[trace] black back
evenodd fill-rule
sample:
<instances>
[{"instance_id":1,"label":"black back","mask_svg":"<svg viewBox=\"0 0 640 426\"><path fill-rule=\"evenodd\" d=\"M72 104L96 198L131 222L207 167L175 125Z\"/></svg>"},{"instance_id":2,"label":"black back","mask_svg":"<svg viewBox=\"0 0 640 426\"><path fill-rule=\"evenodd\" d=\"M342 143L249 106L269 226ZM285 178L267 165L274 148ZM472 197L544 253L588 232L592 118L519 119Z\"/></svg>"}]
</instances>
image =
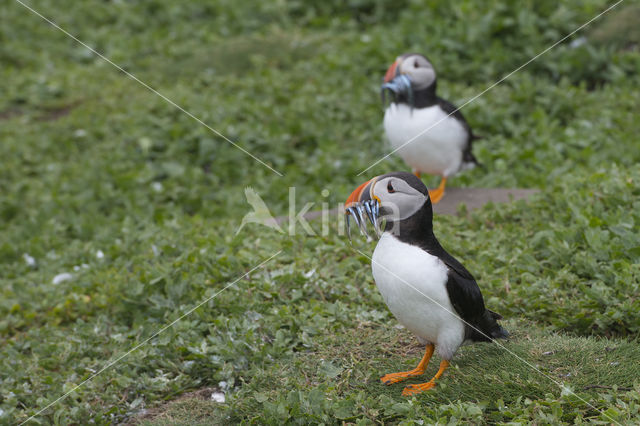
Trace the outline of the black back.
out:
<instances>
[{"instance_id":1,"label":"black back","mask_svg":"<svg viewBox=\"0 0 640 426\"><path fill-rule=\"evenodd\" d=\"M422 208L411 217L400 222L397 231L393 233L400 241L417 246L443 261L448 269L448 279L446 286L449 298L456 312L468 324L465 324L466 339L474 341L490 341L491 339L508 337L508 333L496 321L502 318L500 315L486 309L481 291L475 279L466 268L443 248L433 233L432 222L432 206L429 198ZM393 224L387 223L386 230L391 231ZM407 179L408 183L413 187L417 183ZM421 185L426 191L426 186Z\"/></svg>"}]
</instances>

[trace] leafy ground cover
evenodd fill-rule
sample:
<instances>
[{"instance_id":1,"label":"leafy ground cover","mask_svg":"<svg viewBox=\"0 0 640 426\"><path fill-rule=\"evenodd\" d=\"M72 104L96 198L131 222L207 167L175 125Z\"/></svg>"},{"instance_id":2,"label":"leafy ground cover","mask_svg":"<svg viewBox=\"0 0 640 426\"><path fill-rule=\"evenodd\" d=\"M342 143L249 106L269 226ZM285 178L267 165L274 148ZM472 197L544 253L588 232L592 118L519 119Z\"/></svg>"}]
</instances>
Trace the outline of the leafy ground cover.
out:
<instances>
[{"instance_id":1,"label":"leafy ground cover","mask_svg":"<svg viewBox=\"0 0 640 426\"><path fill-rule=\"evenodd\" d=\"M297 211L306 203L337 205L365 177L356 175L387 152L381 132L380 76L398 53L411 50L427 53L439 70L441 95L461 104L608 6L603 0L587 0L566 5L548 1L511 4L494 1L404 2L161 2L149 0L140 2L34 2L30 5L281 172L281 178L50 26L16 2L2 8L0 56L3 65L0 104L0 423L22 422L142 342L150 340L31 421L43 423L119 423L190 390L226 384L226 403L184 399L147 423L158 424L229 422L480 422L637 422L640 393L637 336L640 326L639 149L638 53L634 35L611 34L637 9L613 17L562 44L463 109L482 140L477 143L477 157L488 166L454 178L453 186L541 188L541 193L527 202L488 206L467 216L436 218L436 231L445 245L474 272L491 307L506 316L513 338L504 346L548 376L544 377L503 349L489 344L462 348L452 370L435 391L408 400L400 396L401 386L384 388L376 377L416 363L420 350L387 311L372 281L367 259L352 247L333 222L327 235L285 234L250 224L236 235L242 216L249 211L243 188L252 185L276 215L288 213L289 187L296 187ZM369 171L368 176L404 167L400 159L392 156ZM155 333L235 281L233 285L156 337ZM354 247L369 253L373 245L354 240ZM252 268L279 252L261 268Z\"/></svg>"},{"instance_id":2,"label":"leafy ground cover","mask_svg":"<svg viewBox=\"0 0 640 426\"><path fill-rule=\"evenodd\" d=\"M585 419L627 423L635 420L640 413L636 409L620 410L623 405L637 406L639 389L633 387L633 377L637 377L639 356L636 343L618 343L604 339L563 336L541 331L533 324L510 322L506 323L515 336L505 347L514 354L506 357L504 348L479 346L465 347L459 352L455 366L437 390L412 401L397 396L405 384L400 384L386 388L378 382L378 377L386 372L412 368L419 362L424 350L408 332L398 330L391 325L362 320L351 332L325 340L318 349L309 351L271 369L249 368L245 376L250 379L225 410L220 410L220 405L210 401L211 390L201 398L192 398L172 404L151 419L143 420L141 424L156 425L201 422L206 425L213 419L221 423L245 420L271 423L304 421L323 422L342 421L360 423L398 422L406 418L434 422L526 422L549 423ZM437 370L437 362L429 366L426 376L433 375ZM560 382L566 389L560 391L554 381ZM537 368L539 372L528 366L525 361ZM407 383L421 383L418 378ZM592 383L597 376L598 386Z\"/></svg>"}]
</instances>

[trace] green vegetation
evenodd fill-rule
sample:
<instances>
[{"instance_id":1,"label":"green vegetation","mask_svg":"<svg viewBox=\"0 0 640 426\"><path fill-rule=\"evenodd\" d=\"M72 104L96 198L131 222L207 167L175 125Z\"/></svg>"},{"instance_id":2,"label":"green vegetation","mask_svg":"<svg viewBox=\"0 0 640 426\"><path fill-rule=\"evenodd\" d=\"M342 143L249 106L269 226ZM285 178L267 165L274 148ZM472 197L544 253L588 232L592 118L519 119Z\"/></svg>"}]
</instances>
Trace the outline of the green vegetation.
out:
<instances>
[{"instance_id":1,"label":"green vegetation","mask_svg":"<svg viewBox=\"0 0 640 426\"><path fill-rule=\"evenodd\" d=\"M588 417L608 422L614 420L625 423L639 416L640 388L612 391L618 383L627 383L629 375L637 377L640 372L640 357L636 343L625 343L591 338L570 338L538 331L533 324L508 322L509 329L514 331L513 341L506 344L506 348L521 359L505 354L504 349L497 346L480 345L463 347L456 358L455 368L441 381L437 391L427 393L414 400L398 397L404 383L386 388L378 382L378 377L386 372L414 368L423 354L423 349L408 332L361 320L357 327L341 335L326 339L318 349L297 356L294 362L278 365L266 374L260 366L250 367L244 376L251 379L235 397L228 413L221 412L218 404L193 398L170 405L161 414L142 423L152 425L185 424L200 420L205 425L213 419L222 423L244 420L272 423L304 418L306 422L332 422L336 417L341 421L353 422L362 417L381 422L394 422L405 418L447 423L451 421L480 422L556 422ZM438 362L432 362L425 376L430 377L437 371ZM588 393L596 376L600 387ZM567 388L563 392L552 380L562 383ZM587 398L594 407L589 407L579 398ZM622 403L631 405L626 411L618 408ZM537 367L542 373L537 372L521 360ZM599 416L595 410L611 410ZM407 383L421 383L420 378Z\"/></svg>"},{"instance_id":2,"label":"green vegetation","mask_svg":"<svg viewBox=\"0 0 640 426\"><path fill-rule=\"evenodd\" d=\"M640 327L640 166L638 100L640 56L636 44L622 41L611 20L585 31L586 44L561 44L462 110L482 140L477 143L476 155L488 168L472 170L450 181L452 186L541 188L541 193L527 202L490 206L459 217L436 217L436 232L445 246L476 275L490 307L503 314L513 336L504 346L542 371L542 376L497 345L464 346L436 390L410 399L399 396L403 385L381 386L378 376L415 365L422 351L404 330L399 330L374 286L366 257L359 254L333 223L328 236L286 235L253 224L234 234L248 210L243 188L252 186L276 215L288 213L289 187L296 186L297 211L308 202L339 204L365 177L356 175L388 151L382 136L379 82L387 66L403 51L424 51L439 70L441 95L460 105L607 7L605 0L586 0L574 3L473 1L442 2L328 1L254 2L220 1L60 2L33 0L30 5L285 175L279 177L13 1L3 8L0 24L0 60L3 65L0 113L0 423L22 422L235 280L239 281L47 410L31 423L118 423L191 390L227 383L226 404L188 398L171 405L150 424L318 422L387 423L442 422L633 422L640 416L640 354L637 337ZM368 176L406 167L395 155L370 170ZM356 238L354 246L369 254L374 245ZM259 269L246 273L281 249L281 253ZM623 29L629 15L617 13Z\"/></svg>"}]
</instances>

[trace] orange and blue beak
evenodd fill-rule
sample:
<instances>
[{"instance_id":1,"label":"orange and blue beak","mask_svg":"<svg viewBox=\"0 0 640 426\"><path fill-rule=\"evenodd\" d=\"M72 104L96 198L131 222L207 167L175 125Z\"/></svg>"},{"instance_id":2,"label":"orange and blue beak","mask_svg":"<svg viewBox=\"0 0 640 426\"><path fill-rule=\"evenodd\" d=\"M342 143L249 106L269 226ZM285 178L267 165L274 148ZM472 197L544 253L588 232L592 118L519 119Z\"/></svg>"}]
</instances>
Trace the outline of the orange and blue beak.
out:
<instances>
[{"instance_id":1,"label":"orange and blue beak","mask_svg":"<svg viewBox=\"0 0 640 426\"><path fill-rule=\"evenodd\" d=\"M386 91L391 91L394 103L399 96L405 95L410 105L413 105L413 93L411 85L411 81L409 77L399 72L399 67L402 59L400 56L388 69L385 74L382 86L381 87L381 95L383 104L386 104Z\"/></svg>"},{"instance_id":2,"label":"orange and blue beak","mask_svg":"<svg viewBox=\"0 0 640 426\"><path fill-rule=\"evenodd\" d=\"M346 200L345 207L347 233L351 240L350 227L350 218L353 218L361 232L367 237L367 240L372 240L366 229L365 215L372 225L378 236L380 233L379 220L380 214L380 200L373 194L373 190L377 177L365 182L357 187Z\"/></svg>"},{"instance_id":3,"label":"orange and blue beak","mask_svg":"<svg viewBox=\"0 0 640 426\"><path fill-rule=\"evenodd\" d=\"M397 75L398 69L400 62L400 58L397 58L395 62L389 67L385 74L383 83L388 83L394 79Z\"/></svg>"}]
</instances>

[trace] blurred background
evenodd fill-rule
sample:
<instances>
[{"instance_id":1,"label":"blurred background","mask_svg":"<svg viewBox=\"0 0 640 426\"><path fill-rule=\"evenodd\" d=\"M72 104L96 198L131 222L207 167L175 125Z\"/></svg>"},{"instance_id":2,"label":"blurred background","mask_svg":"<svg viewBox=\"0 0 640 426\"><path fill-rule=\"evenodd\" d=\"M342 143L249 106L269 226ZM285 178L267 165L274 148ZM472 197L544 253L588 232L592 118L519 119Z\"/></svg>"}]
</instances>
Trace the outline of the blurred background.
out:
<instances>
[{"instance_id":1,"label":"blurred background","mask_svg":"<svg viewBox=\"0 0 640 426\"><path fill-rule=\"evenodd\" d=\"M383 73L399 54L410 51L424 53L437 68L439 95L459 106L610 6L605 0L557 1L262 1L30 1L25 3L283 174L278 176L15 1L5 4L0 17L0 423L22 421L280 249L278 257L42 414L43 423L121 422L190 390L211 386L227 395L225 404L197 406L203 421L294 421L329 421L339 414L347 421L396 422L406 417L476 421L535 421L538 411L564 409L564 420L600 415L582 403L545 398L550 391L560 399L558 387L520 366L498 381L504 388L471 385L463 372L449 390L421 397L432 403L409 407L405 399L378 387L376 375L398 364L402 344L380 352L376 342L401 339L405 347L413 340L396 329L371 279L368 262L338 236L283 235L255 224L234 235L248 207L243 188L252 186L275 215L288 214L288 187L296 187L298 210L307 202L338 204L366 177L407 167L394 155L361 176L356 175L390 151L382 130L383 109L379 89ZM472 214L436 219L436 234L476 275L489 306L512 320L511 329L542 339L554 332L566 333L588 352L624 343L603 343L603 337L627 342L640 331L638 148L640 5L628 0L462 109L480 139L473 148L485 166L456 176L449 186L540 188L532 202L488 207ZM601 375L629 387L636 363ZM353 359L356 349L343 346L344 341L368 343L369 351ZM510 417L495 404L500 397L514 414ZM540 410L522 404L520 397L531 398ZM522 356L531 356L531 344L522 343ZM640 356L630 349L624 357L629 363ZM464 352L482 358L487 348ZM593 404L605 410L609 406L593 397ZM372 246L356 241L367 253Z\"/></svg>"}]
</instances>

